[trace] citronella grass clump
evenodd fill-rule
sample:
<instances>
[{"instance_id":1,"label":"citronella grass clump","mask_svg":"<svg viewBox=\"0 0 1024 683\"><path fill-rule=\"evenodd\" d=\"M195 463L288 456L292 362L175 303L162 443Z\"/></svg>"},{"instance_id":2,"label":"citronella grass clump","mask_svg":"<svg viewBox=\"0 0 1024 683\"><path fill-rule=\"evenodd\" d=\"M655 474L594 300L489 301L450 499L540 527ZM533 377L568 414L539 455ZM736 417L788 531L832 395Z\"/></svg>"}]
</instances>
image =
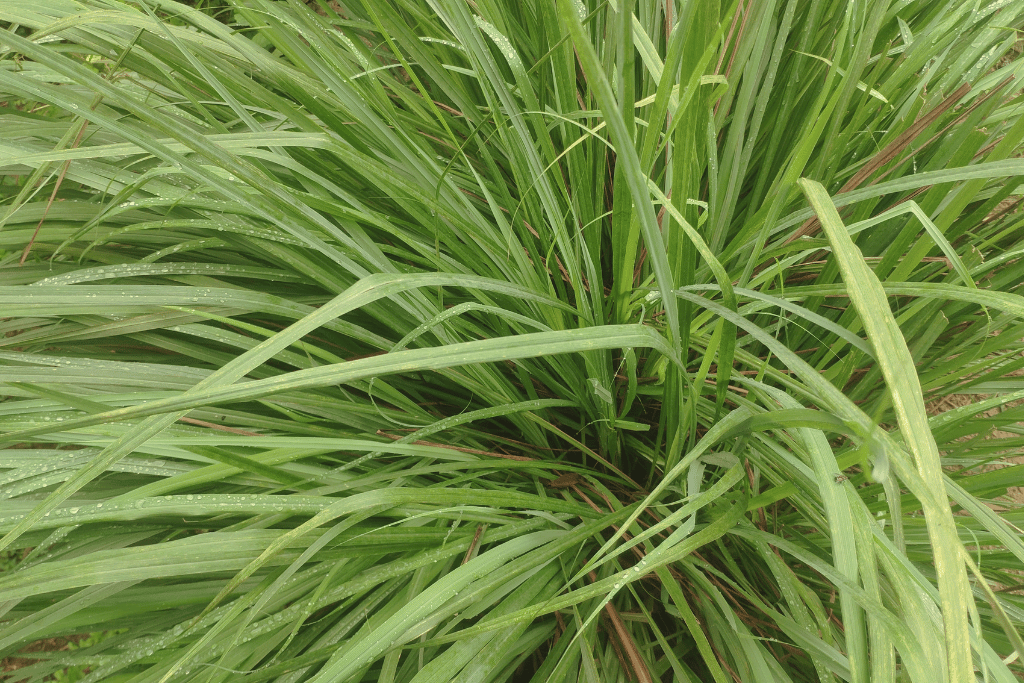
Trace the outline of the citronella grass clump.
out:
<instances>
[{"instance_id":1,"label":"citronella grass clump","mask_svg":"<svg viewBox=\"0 0 1024 683\"><path fill-rule=\"evenodd\" d=\"M341 1L0 0L0 549L20 560L0 573L0 655L22 657L10 680L42 681L74 671L83 683L416 681L853 681L1016 681L1020 675L1024 512L1005 492L1020 482L1024 411L1024 213L1020 213L1024 7L1019 2L778 0L389 0ZM74 650L37 651L49 638L106 633ZM955 394L977 399L937 415L925 406Z\"/></svg>"}]
</instances>

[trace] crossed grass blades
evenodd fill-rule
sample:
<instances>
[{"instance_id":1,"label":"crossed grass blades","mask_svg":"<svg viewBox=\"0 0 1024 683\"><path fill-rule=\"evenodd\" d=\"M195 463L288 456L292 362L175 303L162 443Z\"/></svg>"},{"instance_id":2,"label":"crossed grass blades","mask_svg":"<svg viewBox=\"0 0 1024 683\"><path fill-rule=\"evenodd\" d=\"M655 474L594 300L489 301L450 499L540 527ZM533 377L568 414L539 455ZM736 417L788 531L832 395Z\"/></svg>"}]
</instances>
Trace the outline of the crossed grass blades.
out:
<instances>
[{"instance_id":1,"label":"crossed grass blades","mask_svg":"<svg viewBox=\"0 0 1024 683\"><path fill-rule=\"evenodd\" d=\"M1003 495L1021 480L1023 464L1002 465L1023 446L1024 226L1018 177L1024 174L1019 2L778 0L397 0L357 2L0 0L0 473L2 549L17 562L0 573L0 654L34 649L10 680L111 682L332 681L1016 681L1022 670L1022 511ZM956 394L978 395L972 404L929 417L925 403ZM38 651L40 641L105 633L67 651Z\"/></svg>"}]
</instances>

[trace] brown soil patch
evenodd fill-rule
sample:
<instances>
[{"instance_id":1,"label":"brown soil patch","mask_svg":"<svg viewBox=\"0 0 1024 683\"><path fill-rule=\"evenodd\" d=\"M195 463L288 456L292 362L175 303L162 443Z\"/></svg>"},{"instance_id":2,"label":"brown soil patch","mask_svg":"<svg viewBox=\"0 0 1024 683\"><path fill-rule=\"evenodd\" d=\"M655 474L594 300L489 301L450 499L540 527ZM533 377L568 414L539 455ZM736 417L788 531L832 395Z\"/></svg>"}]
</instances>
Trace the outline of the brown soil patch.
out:
<instances>
[{"instance_id":1,"label":"brown soil patch","mask_svg":"<svg viewBox=\"0 0 1024 683\"><path fill-rule=\"evenodd\" d=\"M31 653L38 652L51 652L68 650L71 643L76 643L89 637L89 633L62 638L56 638L37 641L27 646L20 651L17 656L7 657L0 661L0 680L14 683L19 679L12 672L35 663L40 660L31 657Z\"/></svg>"},{"instance_id":2,"label":"brown soil patch","mask_svg":"<svg viewBox=\"0 0 1024 683\"><path fill-rule=\"evenodd\" d=\"M957 408L969 405L990 398L986 395L974 394L953 394L928 403L926 407L929 415L936 415ZM1010 465L1024 463L1024 453L1012 452L1006 454L999 462L984 466L981 471L989 471ZM1011 502L1024 505L1024 486L1007 488L1005 499ZM1020 435L998 429L994 429L985 437L989 439L1012 438L1019 438ZM1001 411L998 407L981 414L986 417L993 417ZM1019 370L1008 374L1008 376L1024 376L1024 370ZM1021 405L1024 401L1009 402L1006 407L1013 407ZM1024 426L1024 422L1016 424Z\"/></svg>"}]
</instances>

